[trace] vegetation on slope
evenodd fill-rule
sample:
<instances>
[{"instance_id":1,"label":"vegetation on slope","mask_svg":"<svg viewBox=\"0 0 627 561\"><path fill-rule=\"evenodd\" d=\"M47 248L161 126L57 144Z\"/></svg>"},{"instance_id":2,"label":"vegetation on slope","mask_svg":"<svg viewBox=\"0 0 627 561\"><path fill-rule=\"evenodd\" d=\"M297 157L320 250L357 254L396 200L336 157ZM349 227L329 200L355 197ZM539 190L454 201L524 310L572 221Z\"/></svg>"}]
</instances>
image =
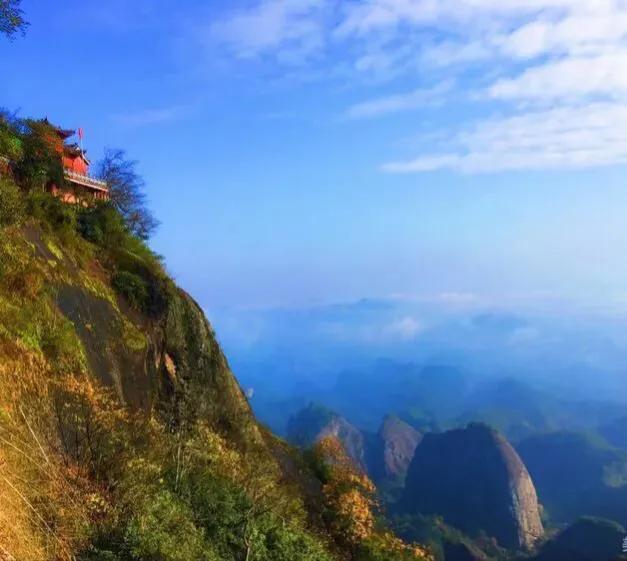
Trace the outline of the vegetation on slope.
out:
<instances>
[{"instance_id":1,"label":"vegetation on slope","mask_svg":"<svg viewBox=\"0 0 627 561\"><path fill-rule=\"evenodd\" d=\"M258 426L200 308L170 280L159 257L146 246L127 219L111 205L67 206L41 190L51 180L60 181L58 163L42 140L43 126L32 120L20 127L0 118L0 154L11 161L0 173L0 559L27 561L75 559L82 561L315 560L351 559L365 561L428 558L424 550L405 544L384 529L377 517L372 488L335 457L303 457Z\"/></svg>"},{"instance_id":2,"label":"vegetation on slope","mask_svg":"<svg viewBox=\"0 0 627 561\"><path fill-rule=\"evenodd\" d=\"M627 524L627 453L609 445L602 438L589 434L570 432L552 432L531 436L518 443L517 449L528 468L537 488L539 497L552 521L559 523L570 523L585 515L591 515L615 520L623 524Z\"/></svg>"}]
</instances>

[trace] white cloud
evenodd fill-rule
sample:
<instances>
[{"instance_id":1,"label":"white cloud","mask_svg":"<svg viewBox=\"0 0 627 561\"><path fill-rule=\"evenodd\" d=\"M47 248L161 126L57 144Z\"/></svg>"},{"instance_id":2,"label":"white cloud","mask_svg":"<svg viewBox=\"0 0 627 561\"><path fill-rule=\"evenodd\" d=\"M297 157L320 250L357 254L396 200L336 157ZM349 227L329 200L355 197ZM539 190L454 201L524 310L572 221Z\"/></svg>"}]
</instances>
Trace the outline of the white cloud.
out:
<instances>
[{"instance_id":1,"label":"white cloud","mask_svg":"<svg viewBox=\"0 0 627 561\"><path fill-rule=\"evenodd\" d=\"M592 57L574 57L550 62L530 68L515 78L499 80L489 88L489 93L493 98L508 99L523 99L542 100L571 99L575 100L599 95L611 98L627 97L627 48Z\"/></svg>"},{"instance_id":2,"label":"white cloud","mask_svg":"<svg viewBox=\"0 0 627 561\"><path fill-rule=\"evenodd\" d=\"M145 109L132 112L117 113L110 116L111 120L118 125L127 128L137 128L168 123L176 120L184 116L190 108L186 106L173 106L169 107L150 109Z\"/></svg>"},{"instance_id":3,"label":"white cloud","mask_svg":"<svg viewBox=\"0 0 627 561\"><path fill-rule=\"evenodd\" d=\"M379 117L385 115L414 109L442 101L444 96L451 90L453 83L447 81L436 85L430 88L418 89L408 93L398 94L365 101L354 105L347 110L347 116L352 119L361 119Z\"/></svg>"},{"instance_id":4,"label":"white cloud","mask_svg":"<svg viewBox=\"0 0 627 561\"><path fill-rule=\"evenodd\" d=\"M327 3L325 0L263 0L252 8L240 10L213 24L210 29L211 36L229 45L238 57L248 58L271 52L278 53L286 62L292 55L305 56L322 47L324 39L324 28L321 16Z\"/></svg>"},{"instance_id":5,"label":"white cloud","mask_svg":"<svg viewBox=\"0 0 627 561\"><path fill-rule=\"evenodd\" d=\"M571 15L556 21L541 19L530 22L516 29L508 35L498 38L496 42L504 53L516 57L527 58L540 56L547 53L560 54L590 55L601 54L627 36L627 12L617 13L610 11L605 13L590 13Z\"/></svg>"},{"instance_id":6,"label":"white cloud","mask_svg":"<svg viewBox=\"0 0 627 561\"><path fill-rule=\"evenodd\" d=\"M416 319L410 316L408 316L396 320L387 326L386 331L388 334L403 341L409 341L414 339L425 330L422 323Z\"/></svg>"},{"instance_id":7,"label":"white cloud","mask_svg":"<svg viewBox=\"0 0 627 561\"><path fill-rule=\"evenodd\" d=\"M389 163L382 166L383 171L391 173L412 173L448 169L471 173L497 172L507 170L558 168L578 168L627 163L627 104L617 103L598 103L579 106L554 108L546 110L533 111L512 117L491 119L479 123L469 130L457 133L453 141L458 147L458 151L436 154L424 154L414 159Z\"/></svg>"},{"instance_id":8,"label":"white cloud","mask_svg":"<svg viewBox=\"0 0 627 561\"><path fill-rule=\"evenodd\" d=\"M624 133L627 92L627 0L255 0L251 7L231 13L211 27L211 36L230 47L237 57L254 57L270 54L277 63L309 62L312 76L337 76L333 69L352 69L354 76L387 79L405 76L423 83L431 75L434 83L454 83L465 95L449 95L427 88L357 102L345 111L350 120L380 117L407 111L416 111L442 97L445 102L464 97L463 103L476 105L456 114L473 114L474 126L462 121L448 131L449 147L381 166L384 171L395 173L419 172L447 168L470 173L520 169L568 168L626 163ZM498 103L499 117L492 117Z\"/></svg>"},{"instance_id":9,"label":"white cloud","mask_svg":"<svg viewBox=\"0 0 627 561\"><path fill-rule=\"evenodd\" d=\"M441 28L466 25L469 21L482 22L486 27L486 20L492 20L491 25L502 20L510 20L540 14L612 14L624 3L620 0L371 0L367 2L348 2L345 11L345 17L335 32L340 36L363 35L384 29L402 26L423 26L435 24ZM466 33L472 33L473 29L466 29Z\"/></svg>"}]
</instances>

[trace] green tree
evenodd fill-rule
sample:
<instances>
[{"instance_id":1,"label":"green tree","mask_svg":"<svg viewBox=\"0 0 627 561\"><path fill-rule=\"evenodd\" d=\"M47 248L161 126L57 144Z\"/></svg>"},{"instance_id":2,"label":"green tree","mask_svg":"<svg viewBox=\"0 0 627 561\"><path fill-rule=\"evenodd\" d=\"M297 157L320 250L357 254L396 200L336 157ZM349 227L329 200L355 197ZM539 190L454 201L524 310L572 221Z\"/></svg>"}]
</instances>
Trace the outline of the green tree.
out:
<instances>
[{"instance_id":1,"label":"green tree","mask_svg":"<svg viewBox=\"0 0 627 561\"><path fill-rule=\"evenodd\" d=\"M22 143L19 132L20 120L13 114L4 109L0 109L0 158L5 158L11 161L17 161L21 159L22 155Z\"/></svg>"},{"instance_id":2,"label":"green tree","mask_svg":"<svg viewBox=\"0 0 627 561\"><path fill-rule=\"evenodd\" d=\"M20 160L14 164L14 171L19 184L26 188L43 190L48 183L53 183L60 187L64 185L64 176L61 155L56 151L52 140L56 134L54 129L46 120L34 120L26 119L20 125L22 130L20 131L22 156Z\"/></svg>"},{"instance_id":3,"label":"green tree","mask_svg":"<svg viewBox=\"0 0 627 561\"><path fill-rule=\"evenodd\" d=\"M18 33L24 34L29 24L25 21L23 12L20 7L21 3L21 0L0 0L0 33L12 39Z\"/></svg>"},{"instance_id":4,"label":"green tree","mask_svg":"<svg viewBox=\"0 0 627 561\"><path fill-rule=\"evenodd\" d=\"M22 194L16 185L6 178L0 177L0 227L20 223L24 217L25 207Z\"/></svg>"},{"instance_id":5,"label":"green tree","mask_svg":"<svg viewBox=\"0 0 627 561\"><path fill-rule=\"evenodd\" d=\"M121 214L129 230L142 240L147 240L154 232L158 226L158 222L146 206L145 185L143 178L136 171L137 162L126 158L124 150L110 149L105 152L104 158L97 165L97 176L108 184L111 202L116 210Z\"/></svg>"}]
</instances>

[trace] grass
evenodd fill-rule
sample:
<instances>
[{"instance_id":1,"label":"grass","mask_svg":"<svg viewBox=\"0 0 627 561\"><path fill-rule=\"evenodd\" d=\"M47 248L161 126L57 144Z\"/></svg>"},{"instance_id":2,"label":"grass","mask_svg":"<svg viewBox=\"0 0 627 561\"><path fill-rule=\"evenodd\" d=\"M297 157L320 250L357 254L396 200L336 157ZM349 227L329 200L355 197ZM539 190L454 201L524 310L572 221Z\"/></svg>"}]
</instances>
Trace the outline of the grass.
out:
<instances>
[{"instance_id":1,"label":"grass","mask_svg":"<svg viewBox=\"0 0 627 561\"><path fill-rule=\"evenodd\" d=\"M230 561L332 561L341 547L327 535L321 517L308 511L311 504L296 478L288 482L277 458L264 443L244 398L230 372L210 326L195 303L178 292L158 256L127 230L121 219L108 204L86 209L68 207L46 194L24 194L16 203L26 218L0 223L0 559L23 561L194 561L198 559ZM148 379L144 399L151 403L162 380L148 344L160 337L184 379L168 391L159 388L161 404L133 412L96 379L87 360L119 353L117 365L130 371L106 372L115 388L122 378L136 384L143 374ZM61 314L61 295L68 287L75 313ZM133 371L134 358L146 371ZM376 559L355 555L354 561ZM238 439L237 433L257 436ZM99 312L107 325L99 324Z\"/></svg>"}]
</instances>

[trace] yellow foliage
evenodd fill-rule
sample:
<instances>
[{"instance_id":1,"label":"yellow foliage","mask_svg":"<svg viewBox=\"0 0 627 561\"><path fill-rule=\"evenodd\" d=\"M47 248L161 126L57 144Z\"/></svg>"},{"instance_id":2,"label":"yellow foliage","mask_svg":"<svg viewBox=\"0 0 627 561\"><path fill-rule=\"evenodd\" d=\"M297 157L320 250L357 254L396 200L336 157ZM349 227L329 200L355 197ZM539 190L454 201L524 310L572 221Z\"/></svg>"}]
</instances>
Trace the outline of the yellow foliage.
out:
<instances>
[{"instance_id":1,"label":"yellow foliage","mask_svg":"<svg viewBox=\"0 0 627 561\"><path fill-rule=\"evenodd\" d=\"M399 557L404 559L411 558L422 561L435 561L433 554L423 546L415 543L407 543L402 540L389 531L385 531L378 534L375 539L376 545L379 549L397 554Z\"/></svg>"},{"instance_id":2,"label":"yellow foliage","mask_svg":"<svg viewBox=\"0 0 627 561\"><path fill-rule=\"evenodd\" d=\"M314 452L329 466L329 474L328 481L322 486L326 504L333 514L331 524L335 534L343 540L351 544L356 545L372 536L375 529L375 518L374 511L378 506L375 496L376 488L370 479L363 473L357 470L337 438L330 436L321 440L316 446Z\"/></svg>"}]
</instances>

